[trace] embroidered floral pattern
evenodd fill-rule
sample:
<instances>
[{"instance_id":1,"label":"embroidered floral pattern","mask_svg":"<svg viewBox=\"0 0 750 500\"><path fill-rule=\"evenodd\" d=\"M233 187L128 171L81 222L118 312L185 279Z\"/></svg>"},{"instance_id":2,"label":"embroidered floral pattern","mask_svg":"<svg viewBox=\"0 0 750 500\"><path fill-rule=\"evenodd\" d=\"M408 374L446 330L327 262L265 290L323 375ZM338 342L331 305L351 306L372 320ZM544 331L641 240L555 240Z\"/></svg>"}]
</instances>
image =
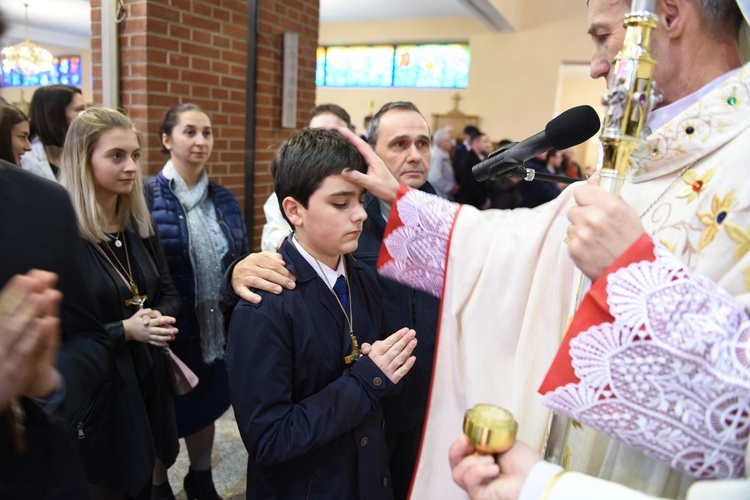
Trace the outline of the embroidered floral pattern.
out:
<instances>
[{"instance_id":1,"label":"embroidered floral pattern","mask_svg":"<svg viewBox=\"0 0 750 500\"><path fill-rule=\"evenodd\" d=\"M715 239L719 232L720 226L723 222L732 205L734 195L734 191L730 191L722 200L718 195L714 195L712 200L710 212L701 212L697 214L699 219L706 227L701 237L698 250L699 252Z\"/></svg>"},{"instance_id":2,"label":"embroidered floral pattern","mask_svg":"<svg viewBox=\"0 0 750 500\"><path fill-rule=\"evenodd\" d=\"M544 396L545 404L632 446L678 470L700 478L743 477L745 450L750 429L750 320L742 305L706 278L689 276L678 259L662 246L656 246L657 261L635 263L610 275L607 282L608 302L614 322L594 326L571 341L570 350L575 372L580 381L560 388Z\"/></svg>"},{"instance_id":3,"label":"embroidered floral pattern","mask_svg":"<svg viewBox=\"0 0 750 500\"><path fill-rule=\"evenodd\" d=\"M738 244L733 253L733 258L739 258L745 255L750 249L750 228L744 230L740 227L731 223L727 223L723 225L731 239L738 243Z\"/></svg>"},{"instance_id":4,"label":"embroidered floral pattern","mask_svg":"<svg viewBox=\"0 0 750 500\"><path fill-rule=\"evenodd\" d=\"M689 168L682 176L682 180L688 185L682 191L677 194L677 198L687 198L687 202L692 202L697 196L708 184L712 178L717 168L711 168L702 173L699 173Z\"/></svg>"},{"instance_id":5,"label":"embroidered floral pattern","mask_svg":"<svg viewBox=\"0 0 750 500\"><path fill-rule=\"evenodd\" d=\"M403 225L391 232L383 241L388 253L393 259L378 269L382 275L439 297L441 296L450 229L460 205L416 190L411 190L398 200L395 205Z\"/></svg>"},{"instance_id":6,"label":"embroidered floral pattern","mask_svg":"<svg viewBox=\"0 0 750 500\"><path fill-rule=\"evenodd\" d=\"M649 136L644 150L637 150L631 159L632 163L627 172L628 179L635 183L642 182L663 174L667 170L675 171L684 165L698 160L704 156L707 151L714 151L746 128L745 114L750 93L750 88L747 83L748 71L747 65L739 71L737 77L726 82L718 91L714 92L673 120L654 132Z\"/></svg>"}]
</instances>

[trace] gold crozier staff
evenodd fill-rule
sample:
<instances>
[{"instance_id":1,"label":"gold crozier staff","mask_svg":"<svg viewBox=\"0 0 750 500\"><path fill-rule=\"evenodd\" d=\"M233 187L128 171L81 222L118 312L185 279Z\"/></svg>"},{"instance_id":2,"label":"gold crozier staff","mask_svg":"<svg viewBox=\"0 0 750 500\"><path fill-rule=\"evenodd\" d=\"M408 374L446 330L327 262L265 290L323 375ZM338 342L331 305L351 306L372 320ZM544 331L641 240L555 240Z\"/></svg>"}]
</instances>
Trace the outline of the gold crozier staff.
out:
<instances>
[{"instance_id":1,"label":"gold crozier staff","mask_svg":"<svg viewBox=\"0 0 750 500\"><path fill-rule=\"evenodd\" d=\"M625 171L632 153L644 140L646 135L646 124L651 110L658 101L653 82L653 73L656 62L650 54L651 32L657 25L656 6L657 0L633 0L630 11L625 18L626 35L623 47L616 57L613 72L609 75L608 88L602 100L606 108L601 135L601 148L598 167L600 186L612 193L618 194L625 178ZM545 460L567 467L571 452L570 446L567 441L571 425L577 425L568 417L552 411L543 443L543 452ZM589 279L578 270L579 277L571 312L571 317L580 304L590 285Z\"/></svg>"}]
</instances>

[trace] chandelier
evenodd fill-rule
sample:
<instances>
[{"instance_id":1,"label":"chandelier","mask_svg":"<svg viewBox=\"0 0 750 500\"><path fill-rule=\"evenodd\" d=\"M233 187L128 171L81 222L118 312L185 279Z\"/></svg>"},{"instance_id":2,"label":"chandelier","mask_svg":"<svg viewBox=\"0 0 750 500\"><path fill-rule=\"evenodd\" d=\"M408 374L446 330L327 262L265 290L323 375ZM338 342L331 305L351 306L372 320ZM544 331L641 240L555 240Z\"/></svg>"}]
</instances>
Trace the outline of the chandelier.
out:
<instances>
[{"instance_id":1,"label":"chandelier","mask_svg":"<svg viewBox=\"0 0 750 500\"><path fill-rule=\"evenodd\" d=\"M3 60L3 72L7 74L13 71L20 73L27 76L33 76L43 72L51 71L54 69L53 62L53 56L50 52L38 45L34 44L29 41L28 28L28 2L24 2L26 37L25 41L6 47L2 50Z\"/></svg>"}]
</instances>

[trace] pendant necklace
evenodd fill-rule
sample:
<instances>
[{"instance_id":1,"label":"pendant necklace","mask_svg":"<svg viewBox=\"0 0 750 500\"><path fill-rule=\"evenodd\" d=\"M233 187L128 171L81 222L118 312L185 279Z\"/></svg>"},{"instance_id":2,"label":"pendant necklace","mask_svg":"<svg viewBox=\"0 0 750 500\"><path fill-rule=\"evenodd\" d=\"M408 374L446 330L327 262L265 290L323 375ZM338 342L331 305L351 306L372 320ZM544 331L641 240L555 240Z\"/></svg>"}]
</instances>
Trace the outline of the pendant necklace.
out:
<instances>
[{"instance_id":1,"label":"pendant necklace","mask_svg":"<svg viewBox=\"0 0 750 500\"><path fill-rule=\"evenodd\" d=\"M105 252L102 251L100 245L95 246L102 254L116 271L130 289L132 297L124 301L125 307L136 306L140 311L148 298L147 294L141 295L137 286L134 281L132 271L126 239L123 233L123 239L127 266L127 270L111 247L107 241L105 245L119 266L119 268L112 262ZM119 247L123 244L119 238L120 232L118 232L115 242L115 246ZM127 280L123 274L127 275Z\"/></svg>"},{"instance_id":2,"label":"pendant necklace","mask_svg":"<svg viewBox=\"0 0 750 500\"><path fill-rule=\"evenodd\" d=\"M348 323L350 335L350 353L344 357L344 362L348 365L354 363L363 356L356 337L353 330L353 321L352 304L353 300L348 279L346 275L346 266L344 266L344 276L347 286L347 293L349 298L348 303L348 307L349 311L348 316L338 295L329 281L319 261L313 257L317 264L321 274L340 307Z\"/></svg>"},{"instance_id":3,"label":"pendant necklace","mask_svg":"<svg viewBox=\"0 0 750 500\"><path fill-rule=\"evenodd\" d=\"M124 245L120 239L120 236L121 232L116 232L118 233L107 233L114 242L115 247L120 248Z\"/></svg>"}]
</instances>

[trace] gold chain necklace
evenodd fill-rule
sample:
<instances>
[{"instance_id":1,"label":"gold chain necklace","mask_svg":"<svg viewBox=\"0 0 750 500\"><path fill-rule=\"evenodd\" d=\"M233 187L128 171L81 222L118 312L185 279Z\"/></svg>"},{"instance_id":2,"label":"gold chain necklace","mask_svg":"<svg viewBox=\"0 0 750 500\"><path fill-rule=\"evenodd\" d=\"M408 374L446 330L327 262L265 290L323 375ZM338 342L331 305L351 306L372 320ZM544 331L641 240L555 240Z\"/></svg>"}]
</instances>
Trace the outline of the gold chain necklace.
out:
<instances>
[{"instance_id":1,"label":"gold chain necklace","mask_svg":"<svg viewBox=\"0 0 750 500\"><path fill-rule=\"evenodd\" d=\"M345 364L351 364L363 356L359 347L357 338L354 334L353 327L353 319L352 304L353 300L348 279L346 273L346 266L343 267L344 271L344 276L347 287L349 315L348 316L338 295L328 279L326 274L317 258L313 257L313 258L317 264L321 274L340 307L346 319L349 326L350 336L350 354L344 357ZM342 255L340 258L344 258Z\"/></svg>"},{"instance_id":2,"label":"gold chain necklace","mask_svg":"<svg viewBox=\"0 0 750 500\"><path fill-rule=\"evenodd\" d=\"M639 219L641 219L654 207L675 184L681 180L685 172L687 171L695 165L695 161L688 164L682 168L678 174L667 186L654 200L649 206L640 213Z\"/></svg>"},{"instance_id":3,"label":"gold chain necklace","mask_svg":"<svg viewBox=\"0 0 750 500\"><path fill-rule=\"evenodd\" d=\"M134 282L127 244L127 240L123 233L123 239L127 266L127 270L110 246L108 241L105 241L105 245L120 267L120 270L115 266L106 254L103 254L125 282L129 281L129 285L132 295L132 297L124 301L125 306L136 306L139 310L142 309L148 297L147 295L140 295L138 287ZM123 273L128 277L126 281ZM118 242L119 240L119 231L118 234Z\"/></svg>"}]
</instances>

